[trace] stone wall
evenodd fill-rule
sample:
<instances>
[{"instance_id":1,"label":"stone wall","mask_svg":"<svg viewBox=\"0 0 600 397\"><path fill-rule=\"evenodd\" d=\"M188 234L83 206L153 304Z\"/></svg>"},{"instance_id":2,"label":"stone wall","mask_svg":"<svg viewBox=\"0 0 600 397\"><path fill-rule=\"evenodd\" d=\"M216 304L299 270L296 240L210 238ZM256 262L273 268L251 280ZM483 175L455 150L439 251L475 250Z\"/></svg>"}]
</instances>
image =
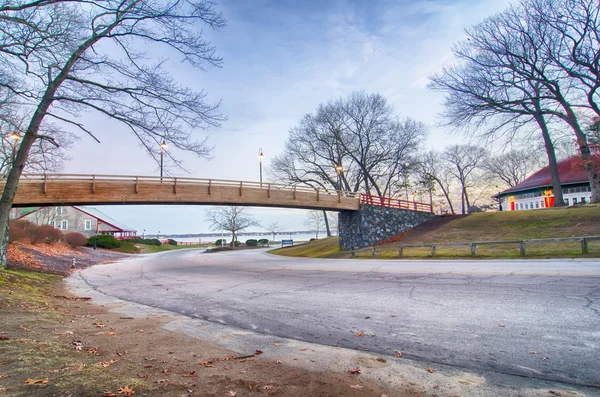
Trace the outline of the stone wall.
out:
<instances>
[{"instance_id":1,"label":"stone wall","mask_svg":"<svg viewBox=\"0 0 600 397\"><path fill-rule=\"evenodd\" d=\"M371 246L395 236L430 220L436 217L436 215L428 212L421 212L364 204L360 204L360 211L341 211L338 216L339 228L339 241L341 249L346 250L357 249Z\"/></svg>"}]
</instances>

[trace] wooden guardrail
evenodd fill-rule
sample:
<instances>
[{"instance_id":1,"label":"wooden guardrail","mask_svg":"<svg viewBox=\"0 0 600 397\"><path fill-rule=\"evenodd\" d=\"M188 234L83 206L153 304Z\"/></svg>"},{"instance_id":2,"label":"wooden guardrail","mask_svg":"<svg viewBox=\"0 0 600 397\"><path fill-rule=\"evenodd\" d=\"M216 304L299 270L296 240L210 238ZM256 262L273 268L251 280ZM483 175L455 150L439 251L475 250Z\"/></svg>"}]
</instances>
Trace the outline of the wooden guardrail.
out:
<instances>
[{"instance_id":1,"label":"wooden guardrail","mask_svg":"<svg viewBox=\"0 0 600 397\"><path fill-rule=\"evenodd\" d=\"M426 203L411 201L388 197L383 197L365 194L360 194L360 203L393 208L413 210L414 211L429 212L433 212L433 208L432 205Z\"/></svg>"},{"instance_id":2,"label":"wooden guardrail","mask_svg":"<svg viewBox=\"0 0 600 397\"><path fill-rule=\"evenodd\" d=\"M403 257L405 248L431 248L431 257L435 257L437 253L436 251L437 247L455 247L466 246L470 248L470 255L474 258L477 254L477 246L488 245L519 244L520 256L525 257L528 244L541 243L553 243L579 241L581 244L581 248L582 254L589 254L588 245L588 241L600 240L600 236L584 236L580 237L558 238L540 239L518 240L482 241L474 242L444 243L414 244L399 245L398 250L399 258ZM375 248L372 248L373 256L375 255Z\"/></svg>"}]
</instances>

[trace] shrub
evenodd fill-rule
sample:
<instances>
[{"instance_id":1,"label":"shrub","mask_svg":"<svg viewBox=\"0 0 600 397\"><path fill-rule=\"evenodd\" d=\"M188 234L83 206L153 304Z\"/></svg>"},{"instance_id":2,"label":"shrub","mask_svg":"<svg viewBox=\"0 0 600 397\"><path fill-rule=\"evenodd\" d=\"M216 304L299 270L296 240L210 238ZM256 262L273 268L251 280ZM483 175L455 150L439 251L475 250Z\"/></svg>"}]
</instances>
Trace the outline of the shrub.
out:
<instances>
[{"instance_id":1,"label":"shrub","mask_svg":"<svg viewBox=\"0 0 600 397\"><path fill-rule=\"evenodd\" d=\"M135 237L133 238L129 238L121 241L130 242L136 244L152 245L159 246L162 244L159 239L143 239L139 237Z\"/></svg>"},{"instance_id":2,"label":"shrub","mask_svg":"<svg viewBox=\"0 0 600 397\"><path fill-rule=\"evenodd\" d=\"M217 241L216 239L215 246L217 247L221 247L221 245L226 246L227 246L228 243L227 242L225 239L218 239Z\"/></svg>"},{"instance_id":3,"label":"shrub","mask_svg":"<svg viewBox=\"0 0 600 397\"><path fill-rule=\"evenodd\" d=\"M265 246L269 244L269 240L267 239L259 239L258 242L260 244L263 246Z\"/></svg>"},{"instance_id":4,"label":"shrub","mask_svg":"<svg viewBox=\"0 0 600 397\"><path fill-rule=\"evenodd\" d=\"M109 249L120 248L121 242L111 235L104 235L100 234L100 235L89 237L87 244L89 246L94 246L94 237L96 237L96 246L98 247L105 248Z\"/></svg>"},{"instance_id":5,"label":"shrub","mask_svg":"<svg viewBox=\"0 0 600 397\"><path fill-rule=\"evenodd\" d=\"M20 240L26 237L28 237L29 231L36 227L36 225L29 221L16 219L17 220L11 220L9 224L9 242L12 242Z\"/></svg>"},{"instance_id":6,"label":"shrub","mask_svg":"<svg viewBox=\"0 0 600 397\"><path fill-rule=\"evenodd\" d=\"M168 239L168 244L170 245L174 245L174 246L178 245L176 240L170 239Z\"/></svg>"},{"instance_id":7,"label":"shrub","mask_svg":"<svg viewBox=\"0 0 600 397\"><path fill-rule=\"evenodd\" d=\"M477 206L473 205L468 208L468 213L470 214L474 213L483 212L483 210Z\"/></svg>"},{"instance_id":8,"label":"shrub","mask_svg":"<svg viewBox=\"0 0 600 397\"><path fill-rule=\"evenodd\" d=\"M64 234L59 230L49 225L40 225L29 229L27 233L30 241L33 244L44 243L51 244L59 242L64 240Z\"/></svg>"},{"instance_id":9,"label":"shrub","mask_svg":"<svg viewBox=\"0 0 600 397\"><path fill-rule=\"evenodd\" d=\"M310 238L309 242L310 241L314 241L317 239L315 238Z\"/></svg>"},{"instance_id":10,"label":"shrub","mask_svg":"<svg viewBox=\"0 0 600 397\"><path fill-rule=\"evenodd\" d=\"M246 246L256 246L258 245L258 241L255 239L248 239L247 241L246 239L246 243L245 241Z\"/></svg>"},{"instance_id":11,"label":"shrub","mask_svg":"<svg viewBox=\"0 0 600 397\"><path fill-rule=\"evenodd\" d=\"M66 242L73 247L77 247L84 246L87 244L88 240L83 234L75 232L71 233L68 233L65 238Z\"/></svg>"},{"instance_id":12,"label":"shrub","mask_svg":"<svg viewBox=\"0 0 600 397\"><path fill-rule=\"evenodd\" d=\"M235 248L236 247L239 247L241 244L237 239L234 243Z\"/></svg>"}]
</instances>

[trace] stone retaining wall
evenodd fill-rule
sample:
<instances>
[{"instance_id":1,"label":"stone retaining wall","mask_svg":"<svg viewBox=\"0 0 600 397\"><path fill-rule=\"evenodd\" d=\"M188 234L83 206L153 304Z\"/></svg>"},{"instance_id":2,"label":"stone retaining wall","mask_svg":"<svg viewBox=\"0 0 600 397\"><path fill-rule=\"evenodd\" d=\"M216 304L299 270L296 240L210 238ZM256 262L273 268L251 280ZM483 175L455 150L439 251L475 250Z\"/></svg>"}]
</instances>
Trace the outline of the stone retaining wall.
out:
<instances>
[{"instance_id":1,"label":"stone retaining wall","mask_svg":"<svg viewBox=\"0 0 600 397\"><path fill-rule=\"evenodd\" d=\"M357 249L368 247L391 238L430 220L436 217L433 213L413 211L403 209L384 207L365 204L360 204L360 211L341 211L338 216L339 228L339 241L341 249L346 250Z\"/></svg>"}]
</instances>

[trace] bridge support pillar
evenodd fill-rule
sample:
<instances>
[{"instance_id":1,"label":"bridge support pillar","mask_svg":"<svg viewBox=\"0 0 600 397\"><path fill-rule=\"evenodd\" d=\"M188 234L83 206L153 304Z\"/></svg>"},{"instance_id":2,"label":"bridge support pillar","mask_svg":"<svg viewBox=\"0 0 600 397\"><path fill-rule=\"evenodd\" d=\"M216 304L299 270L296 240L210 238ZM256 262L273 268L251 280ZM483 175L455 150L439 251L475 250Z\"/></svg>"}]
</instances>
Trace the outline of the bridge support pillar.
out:
<instances>
[{"instance_id":1,"label":"bridge support pillar","mask_svg":"<svg viewBox=\"0 0 600 397\"><path fill-rule=\"evenodd\" d=\"M353 247L357 249L371 246L393 238L411 229L436 217L436 215L428 212L424 212L365 204L361 204L359 211L341 211L338 216L339 234L339 240L340 248L344 250L349 250Z\"/></svg>"}]
</instances>

